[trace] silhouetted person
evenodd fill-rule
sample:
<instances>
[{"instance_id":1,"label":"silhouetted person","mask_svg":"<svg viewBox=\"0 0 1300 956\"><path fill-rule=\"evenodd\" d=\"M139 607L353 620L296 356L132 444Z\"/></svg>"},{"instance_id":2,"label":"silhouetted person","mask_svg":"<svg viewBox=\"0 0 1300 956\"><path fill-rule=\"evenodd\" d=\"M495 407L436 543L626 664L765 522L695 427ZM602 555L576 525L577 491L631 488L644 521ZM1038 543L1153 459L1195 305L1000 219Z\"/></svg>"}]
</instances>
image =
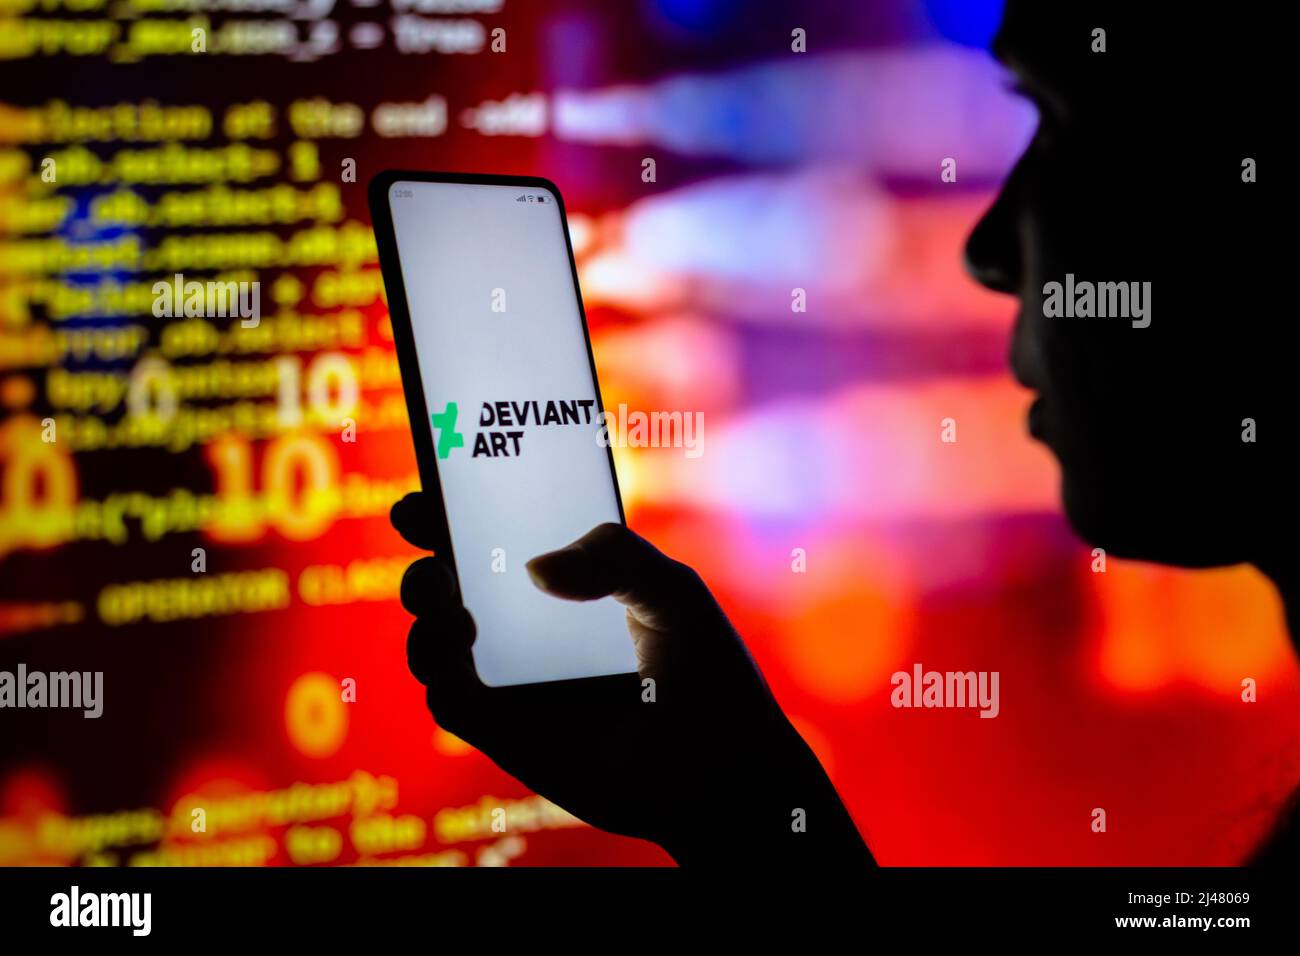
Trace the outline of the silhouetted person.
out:
<instances>
[{"instance_id":1,"label":"silhouetted person","mask_svg":"<svg viewBox=\"0 0 1300 956\"><path fill-rule=\"evenodd\" d=\"M1271 290L1292 280L1270 266L1271 248L1292 223L1267 198L1289 171L1265 161L1267 37L1274 32L1250 9L1209 9L1199 21L1184 8L1011 0L993 49L1041 113L1038 133L967 244L968 267L978 282L1021 299L1010 350L1015 377L1038 394L1029 428L1060 460L1064 509L1078 535L1112 555L1194 568L1253 562L1281 589L1294 636L1296 583L1294 480L1280 458L1295 429L1283 398L1283 372L1293 364L1294 317L1271 306ZM813 754L788 722L730 624L697 575L621 526L607 525L528 565L538 586L562 599L585 600L612 595L625 604L643 675L656 678L658 701L642 704L639 683L608 682L589 694L542 688L487 690L477 681L470 657L475 625L455 594L452 574L433 557L413 563L403 583L403 602L417 617L408 642L410 669L426 686L435 719L532 788L598 828L655 841L682 864L772 862L866 865L872 857ZM1064 315L1062 301L1046 306L1046 284L1067 282L1122 283L1137 294L1118 317ZM416 546L432 548L430 504L416 493L393 507L393 524ZM1262 860L1295 853L1295 823L1281 828ZM794 808L807 812L807 833L791 832ZM1248 158L1257 161L1260 183L1242 180Z\"/></svg>"}]
</instances>

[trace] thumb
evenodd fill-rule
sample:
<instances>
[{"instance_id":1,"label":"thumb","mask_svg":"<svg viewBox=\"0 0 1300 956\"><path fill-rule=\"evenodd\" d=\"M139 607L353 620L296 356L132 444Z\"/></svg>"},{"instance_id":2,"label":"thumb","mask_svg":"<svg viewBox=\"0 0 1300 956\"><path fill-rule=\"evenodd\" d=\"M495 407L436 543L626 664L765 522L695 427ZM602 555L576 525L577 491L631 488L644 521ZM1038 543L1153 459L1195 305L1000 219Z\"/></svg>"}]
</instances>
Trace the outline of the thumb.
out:
<instances>
[{"instance_id":1,"label":"thumb","mask_svg":"<svg viewBox=\"0 0 1300 956\"><path fill-rule=\"evenodd\" d=\"M542 590L555 596L572 600L592 600L611 595L629 608L634 618L647 627L664 630L716 606L704 583L691 568L666 556L650 543L621 524L607 523L599 526L564 548L535 557L525 565L535 584Z\"/></svg>"}]
</instances>

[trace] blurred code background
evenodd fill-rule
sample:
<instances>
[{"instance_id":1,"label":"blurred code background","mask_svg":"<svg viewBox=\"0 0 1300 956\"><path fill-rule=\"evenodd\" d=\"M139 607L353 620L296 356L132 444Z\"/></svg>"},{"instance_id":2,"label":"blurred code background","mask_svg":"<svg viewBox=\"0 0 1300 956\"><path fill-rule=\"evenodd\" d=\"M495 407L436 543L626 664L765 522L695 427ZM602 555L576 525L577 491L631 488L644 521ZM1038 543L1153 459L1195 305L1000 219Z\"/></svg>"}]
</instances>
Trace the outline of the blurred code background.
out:
<instances>
[{"instance_id":1,"label":"blurred code background","mask_svg":"<svg viewBox=\"0 0 1300 956\"><path fill-rule=\"evenodd\" d=\"M1272 591L1249 570L1185 573L1111 561L1102 575L1059 515L1054 464L1025 434L1026 397L1003 367L1014 302L976 288L961 272L962 240L1031 136L1035 118L985 52L1001 11L991 0L778 3L771 0L0 0L0 670L103 671L103 717L65 710L0 710L0 864L226 864L541 865L670 863L656 847L594 831L529 792L433 723L406 666L398 578L414 554L388 526L389 505L418 482L365 200L368 178L388 167L546 175L564 191L606 407L705 413L704 456L667 448L617 450L629 523L710 582L884 864L1229 864L1241 859L1292 785L1300 746L1300 683ZM1000 671L1001 714L891 708L889 675L919 662L927 669ZM152 284L172 276L261 282L262 321L251 331L230 319L154 318ZM938 441L946 417L959 423L956 445ZM1259 703L1240 701L1245 677L1259 682ZM508 833L492 832L492 808L507 809ZM708 803L699 812L727 826L727 807ZM1095 807L1109 814L1105 835L1090 831ZM192 808L205 808L207 832L192 832ZM944 159L956 160L957 182L940 182Z\"/></svg>"}]
</instances>

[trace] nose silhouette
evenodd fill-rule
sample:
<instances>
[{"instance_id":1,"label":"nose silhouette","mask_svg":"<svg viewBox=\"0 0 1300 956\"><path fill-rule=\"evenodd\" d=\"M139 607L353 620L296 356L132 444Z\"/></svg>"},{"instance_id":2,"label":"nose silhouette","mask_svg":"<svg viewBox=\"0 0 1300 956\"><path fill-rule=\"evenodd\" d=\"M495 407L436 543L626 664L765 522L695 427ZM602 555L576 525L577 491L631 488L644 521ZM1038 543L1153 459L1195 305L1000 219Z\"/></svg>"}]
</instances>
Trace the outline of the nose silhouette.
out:
<instances>
[{"instance_id":1,"label":"nose silhouette","mask_svg":"<svg viewBox=\"0 0 1300 956\"><path fill-rule=\"evenodd\" d=\"M993 291L1016 295L1021 294L1024 277L1023 270L1020 204L1024 174L1023 159L1012 172L994 203L976 225L966 243L964 258L966 270L977 282ZM1013 326L1008 349L1008 363L1016 380L1025 387L1041 390L1045 378L1037 347L1022 308Z\"/></svg>"},{"instance_id":2,"label":"nose silhouette","mask_svg":"<svg viewBox=\"0 0 1300 956\"><path fill-rule=\"evenodd\" d=\"M974 280L993 291L1014 294L1019 291L1022 268L1018 227L1018 194L1020 186L1020 164L1009 177L994 203L976 225L968 238L964 253L965 268Z\"/></svg>"}]
</instances>

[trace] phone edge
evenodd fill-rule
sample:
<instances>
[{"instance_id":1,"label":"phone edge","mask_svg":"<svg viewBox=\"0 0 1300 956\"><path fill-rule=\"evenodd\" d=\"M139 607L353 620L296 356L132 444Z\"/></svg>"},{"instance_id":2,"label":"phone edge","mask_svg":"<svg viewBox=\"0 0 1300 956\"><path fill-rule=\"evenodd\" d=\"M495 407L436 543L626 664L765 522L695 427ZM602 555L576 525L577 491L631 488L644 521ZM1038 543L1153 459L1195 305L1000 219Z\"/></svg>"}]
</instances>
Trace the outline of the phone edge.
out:
<instances>
[{"instance_id":1,"label":"phone edge","mask_svg":"<svg viewBox=\"0 0 1300 956\"><path fill-rule=\"evenodd\" d=\"M554 196L560 216L597 407L604 414L603 399L567 219L567 210L558 185L545 177L396 169L384 169L372 176L367 185L367 197L387 299L387 307L406 401L422 491L436 494L437 500L435 536L442 547L434 551L435 556L445 558L460 590L460 582L431 431L417 434L413 422L428 423L429 417L405 289L388 195L389 187L402 180L543 188ZM638 672L631 671L569 679L515 684L482 684L493 691L509 691L527 688L555 688L579 685L586 687L624 681ZM611 443L605 446L620 524L628 526ZM471 652L476 674L478 665Z\"/></svg>"}]
</instances>

